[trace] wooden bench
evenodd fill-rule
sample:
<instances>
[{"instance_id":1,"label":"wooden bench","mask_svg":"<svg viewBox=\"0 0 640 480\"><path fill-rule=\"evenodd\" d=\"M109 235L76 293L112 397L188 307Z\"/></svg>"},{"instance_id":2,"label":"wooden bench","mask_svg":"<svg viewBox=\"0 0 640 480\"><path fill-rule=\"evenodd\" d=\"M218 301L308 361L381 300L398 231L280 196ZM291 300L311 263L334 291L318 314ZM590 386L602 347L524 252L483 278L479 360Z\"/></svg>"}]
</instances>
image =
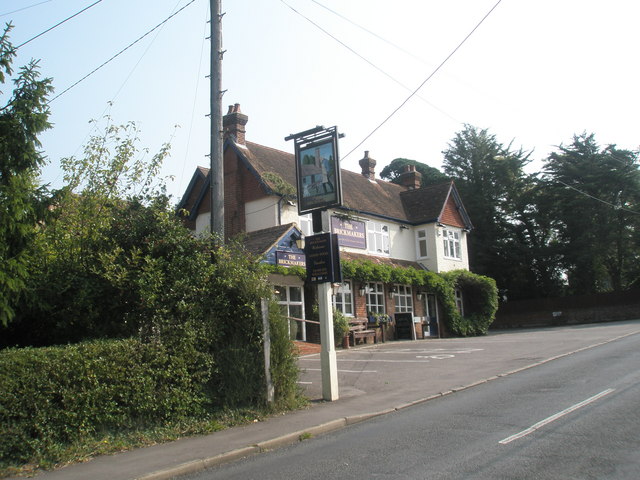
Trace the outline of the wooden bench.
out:
<instances>
[{"instance_id":1,"label":"wooden bench","mask_svg":"<svg viewBox=\"0 0 640 480\"><path fill-rule=\"evenodd\" d=\"M376 331L368 329L367 326L368 321L367 318L350 318L349 321L349 330L350 344L354 346L358 344L358 340L362 340L363 343L369 343L368 339L373 339L374 343L376 343Z\"/></svg>"}]
</instances>

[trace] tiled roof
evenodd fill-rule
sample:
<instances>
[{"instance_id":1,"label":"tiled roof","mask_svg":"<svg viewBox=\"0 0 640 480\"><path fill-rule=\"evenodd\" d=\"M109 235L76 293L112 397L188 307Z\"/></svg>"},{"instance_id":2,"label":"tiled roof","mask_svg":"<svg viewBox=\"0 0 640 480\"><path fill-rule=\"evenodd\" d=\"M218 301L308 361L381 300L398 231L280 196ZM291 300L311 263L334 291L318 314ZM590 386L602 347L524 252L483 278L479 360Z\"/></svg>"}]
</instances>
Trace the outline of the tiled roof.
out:
<instances>
[{"instance_id":1,"label":"tiled roof","mask_svg":"<svg viewBox=\"0 0 640 480\"><path fill-rule=\"evenodd\" d=\"M291 223L290 224L280 225L259 230L251 232L245 234L243 244L249 252L255 255L262 255L271 249L289 230L295 226L295 224Z\"/></svg>"},{"instance_id":2,"label":"tiled roof","mask_svg":"<svg viewBox=\"0 0 640 480\"><path fill-rule=\"evenodd\" d=\"M409 222L400 194L407 191L405 187L378 179L372 181L360 174L342 169L341 173L343 194L343 204L345 208L364 214L372 214ZM268 172L276 173L284 180L294 186L296 185L295 168L295 155L250 142L246 142L246 148L237 147L238 152L242 154L260 176ZM442 208L443 202L437 207Z\"/></svg>"},{"instance_id":3,"label":"tiled roof","mask_svg":"<svg viewBox=\"0 0 640 480\"><path fill-rule=\"evenodd\" d=\"M341 169L343 196L343 207L356 213L377 216L415 225L439 221L444 205L451 194L460 208L462 217L468 229L472 227L453 182L448 182L409 191L403 186L377 179L370 180L362 174ZM294 154L250 142L243 146L238 145L228 138L225 145L231 145L246 163L248 168L257 174L261 182L269 189L277 192L277 186L272 184L267 173L275 173L283 180L296 187L295 158ZM199 173L206 176L210 170L198 166Z\"/></svg>"},{"instance_id":4,"label":"tiled roof","mask_svg":"<svg viewBox=\"0 0 640 480\"><path fill-rule=\"evenodd\" d=\"M403 191L400 195L401 200L409 222L418 224L436 221L438 220L451 189L451 182L427 186L419 189Z\"/></svg>"}]
</instances>

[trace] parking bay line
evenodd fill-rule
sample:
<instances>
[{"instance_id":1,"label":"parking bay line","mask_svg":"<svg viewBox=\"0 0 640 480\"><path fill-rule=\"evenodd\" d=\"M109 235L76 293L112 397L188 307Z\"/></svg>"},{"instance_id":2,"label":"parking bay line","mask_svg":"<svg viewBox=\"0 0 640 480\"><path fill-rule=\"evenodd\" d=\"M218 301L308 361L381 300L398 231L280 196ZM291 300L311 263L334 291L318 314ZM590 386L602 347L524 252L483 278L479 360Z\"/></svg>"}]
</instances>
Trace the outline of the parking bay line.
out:
<instances>
[{"instance_id":1,"label":"parking bay line","mask_svg":"<svg viewBox=\"0 0 640 480\"><path fill-rule=\"evenodd\" d=\"M540 428L576 410L596 401L601 398L613 392L615 389L607 389L587 399L549 417L518 433L504 439L498 442L500 444L505 445L513 441L528 435L534 432Z\"/></svg>"}]
</instances>

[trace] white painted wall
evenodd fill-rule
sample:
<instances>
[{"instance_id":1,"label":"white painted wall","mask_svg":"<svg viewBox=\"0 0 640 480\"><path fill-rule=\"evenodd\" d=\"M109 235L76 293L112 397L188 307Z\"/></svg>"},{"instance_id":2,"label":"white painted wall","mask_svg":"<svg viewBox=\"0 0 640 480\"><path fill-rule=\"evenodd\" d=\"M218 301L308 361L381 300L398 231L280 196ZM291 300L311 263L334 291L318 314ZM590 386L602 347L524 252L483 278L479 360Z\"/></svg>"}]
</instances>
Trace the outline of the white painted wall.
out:
<instances>
[{"instance_id":1,"label":"white painted wall","mask_svg":"<svg viewBox=\"0 0 640 480\"><path fill-rule=\"evenodd\" d=\"M210 230L210 212L199 214L196 218L196 225L195 232L197 236L204 233L208 233Z\"/></svg>"},{"instance_id":2,"label":"white painted wall","mask_svg":"<svg viewBox=\"0 0 640 480\"><path fill-rule=\"evenodd\" d=\"M443 228L435 226L436 236L437 258L437 267L435 271L442 272L460 269L469 269L469 259L467 247L467 233L461 230L460 231L460 240L461 254L462 258L460 260L448 258L445 258L444 253L444 245L442 233Z\"/></svg>"},{"instance_id":3,"label":"white painted wall","mask_svg":"<svg viewBox=\"0 0 640 480\"><path fill-rule=\"evenodd\" d=\"M278 197L273 196L271 197L265 197L259 200L248 202L245 205L245 213L246 231L249 232L271 227L278 225Z\"/></svg>"}]
</instances>

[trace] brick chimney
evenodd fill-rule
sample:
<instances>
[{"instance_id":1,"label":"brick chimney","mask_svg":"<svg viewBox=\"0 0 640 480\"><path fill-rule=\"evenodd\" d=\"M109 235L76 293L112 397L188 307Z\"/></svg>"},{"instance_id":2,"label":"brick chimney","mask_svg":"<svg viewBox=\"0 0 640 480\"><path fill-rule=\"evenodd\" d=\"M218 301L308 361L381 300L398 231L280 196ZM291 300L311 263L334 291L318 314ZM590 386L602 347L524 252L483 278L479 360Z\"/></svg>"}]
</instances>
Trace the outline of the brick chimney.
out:
<instances>
[{"instance_id":1,"label":"brick chimney","mask_svg":"<svg viewBox=\"0 0 640 480\"><path fill-rule=\"evenodd\" d=\"M371 180L375 180L375 171L376 161L372 158L369 157L369 151L365 151L364 158L359 161L359 165L361 166L362 170L362 175L366 177Z\"/></svg>"},{"instance_id":2,"label":"brick chimney","mask_svg":"<svg viewBox=\"0 0 640 480\"><path fill-rule=\"evenodd\" d=\"M230 105L227 114L223 118L223 125L224 137L230 136L234 138L237 144L245 145L245 127L248 121L248 116L243 114L240 109L240 104L237 103L233 105Z\"/></svg>"},{"instance_id":3,"label":"brick chimney","mask_svg":"<svg viewBox=\"0 0 640 480\"><path fill-rule=\"evenodd\" d=\"M408 188L409 190L418 189L421 187L422 174L416 170L415 165L405 165L402 172L398 178L398 183Z\"/></svg>"}]
</instances>

